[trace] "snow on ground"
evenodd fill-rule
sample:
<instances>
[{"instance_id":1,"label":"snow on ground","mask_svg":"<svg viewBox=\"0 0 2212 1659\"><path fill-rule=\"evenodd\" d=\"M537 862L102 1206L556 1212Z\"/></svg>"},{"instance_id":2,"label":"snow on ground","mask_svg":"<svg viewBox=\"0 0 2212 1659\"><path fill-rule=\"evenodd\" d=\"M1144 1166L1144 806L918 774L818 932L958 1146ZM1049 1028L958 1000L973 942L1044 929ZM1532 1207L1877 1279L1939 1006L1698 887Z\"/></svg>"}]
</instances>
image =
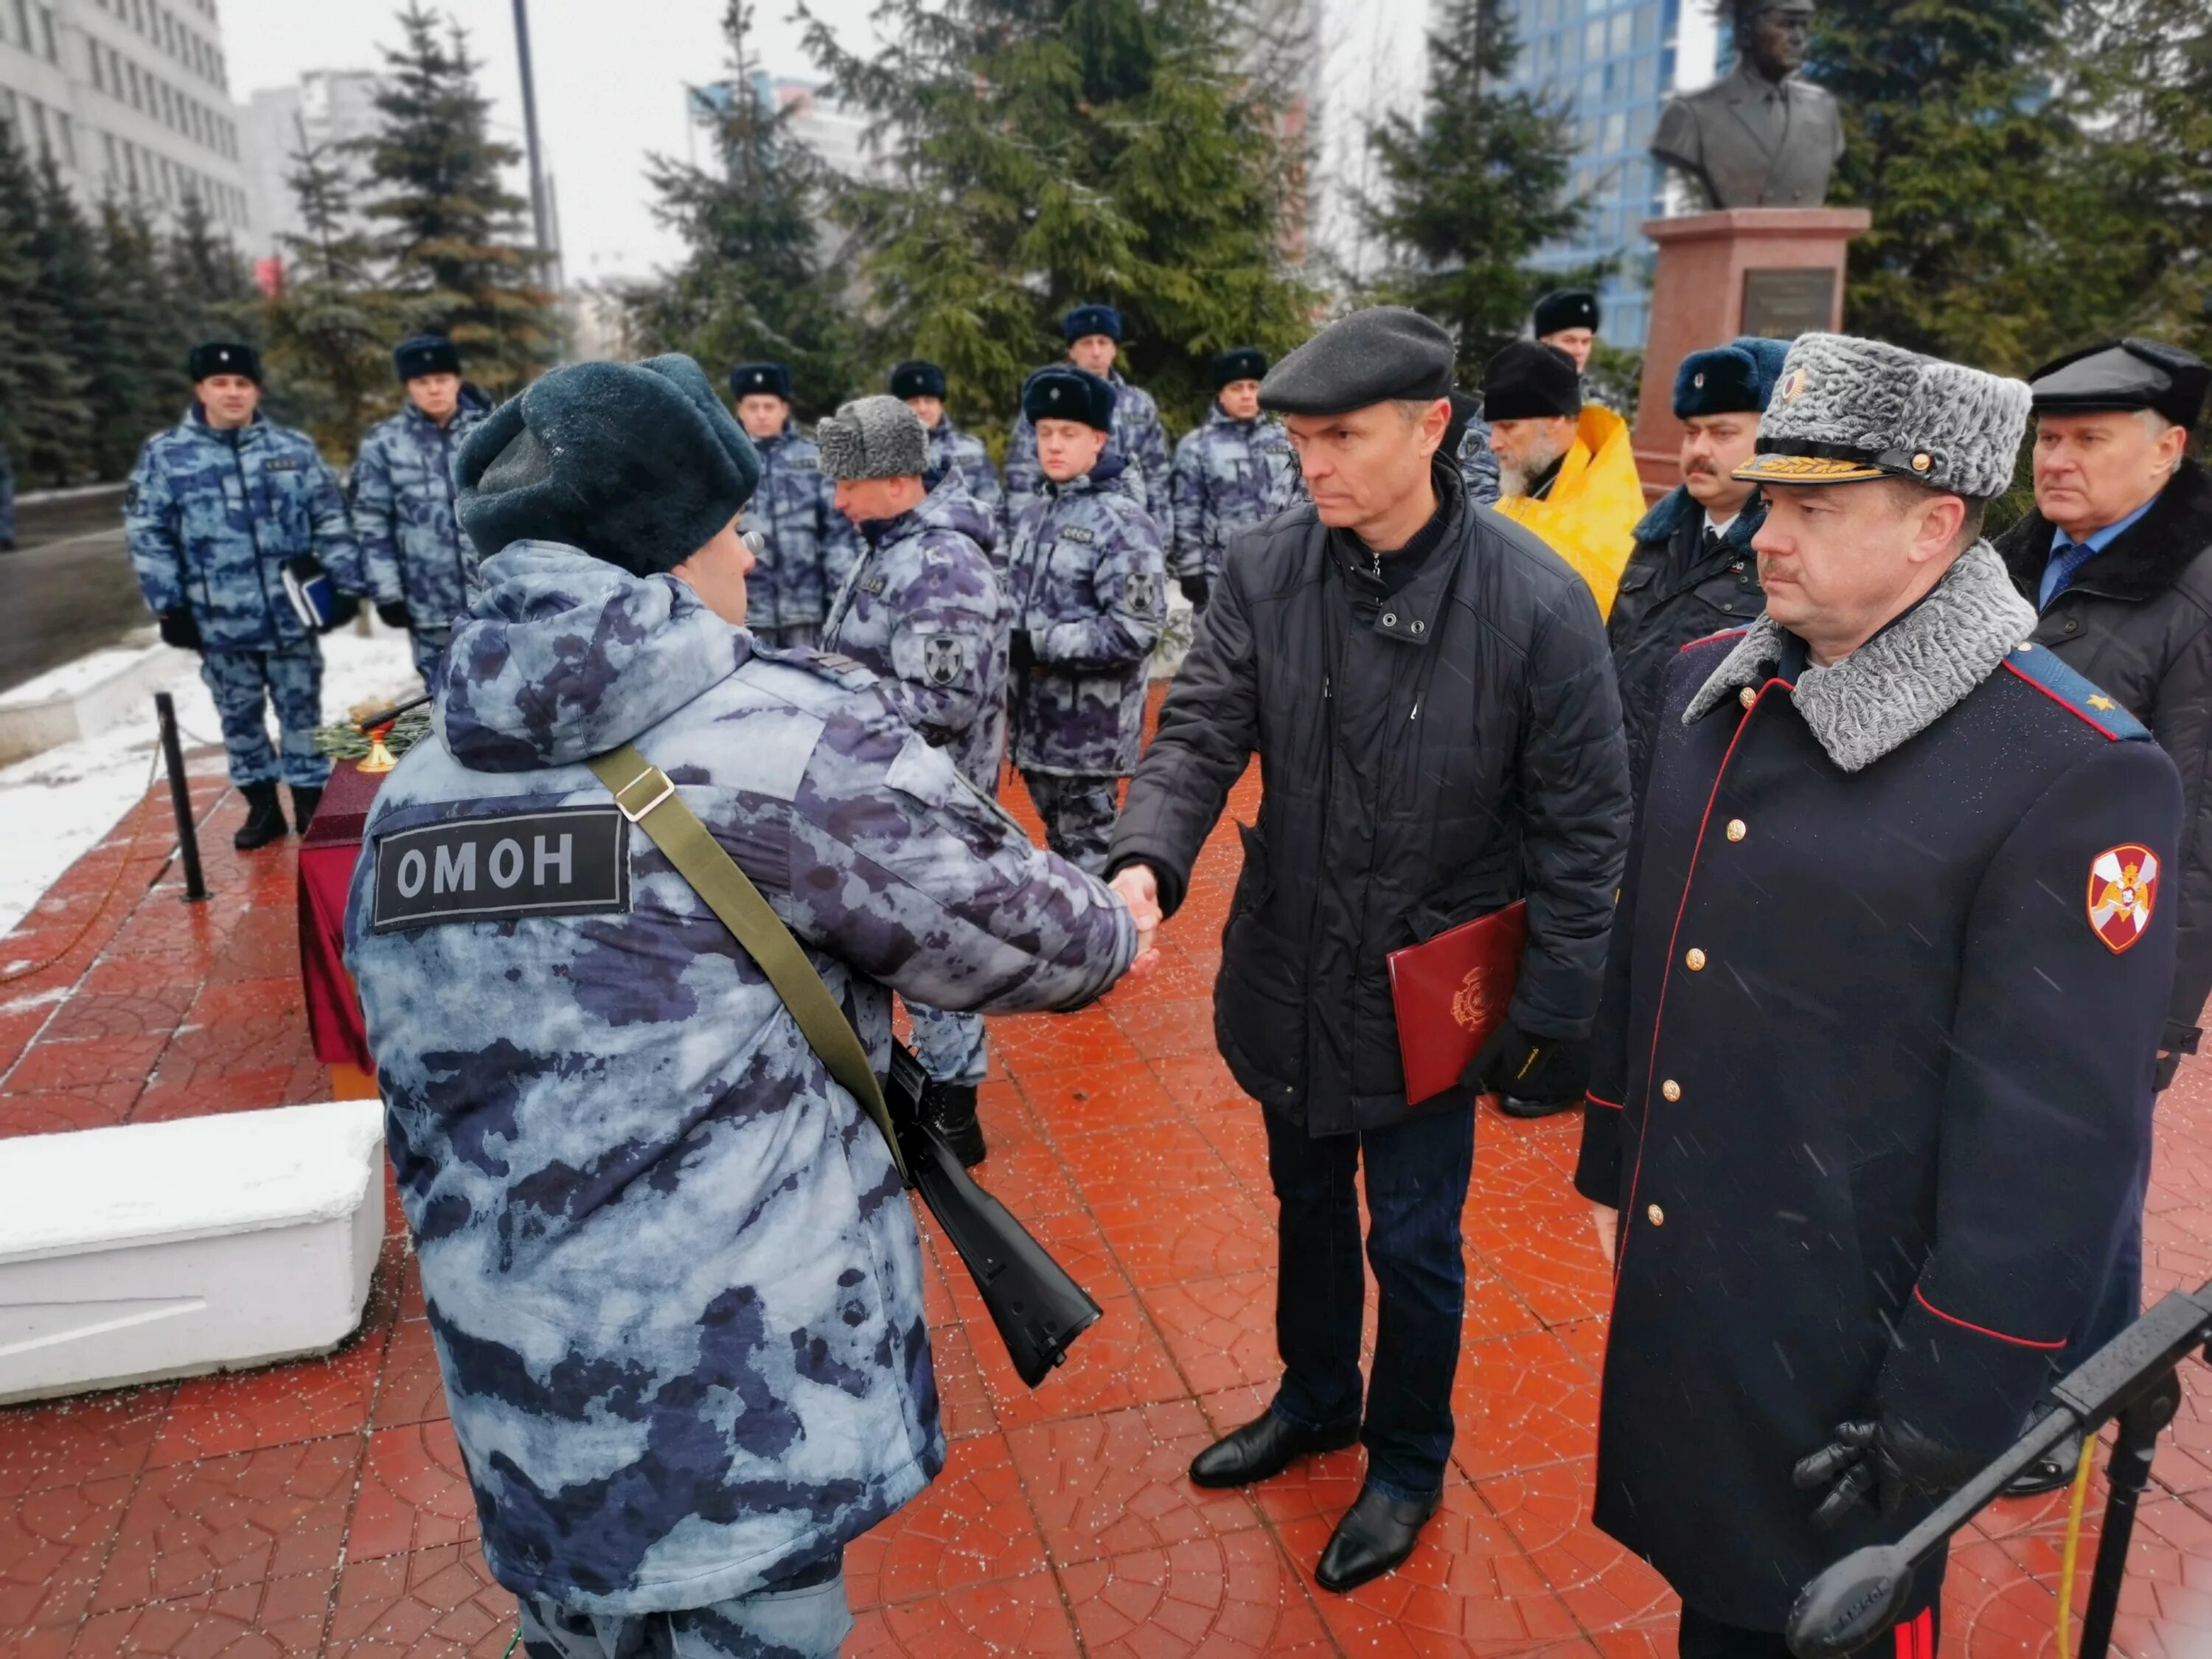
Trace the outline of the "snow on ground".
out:
<instances>
[{"instance_id":1,"label":"snow on ground","mask_svg":"<svg viewBox=\"0 0 2212 1659\"><path fill-rule=\"evenodd\" d=\"M101 842L157 779L158 735L150 690L141 713L90 738L58 747L0 770L0 933L13 928L41 895L78 858ZM360 702L389 703L419 691L405 635L380 629L368 637L345 629L325 638L324 719L335 721ZM165 687L174 696L188 766L196 773L222 769L220 727L211 698L199 679L196 664L185 659ZM146 830L173 843L174 834L164 805ZM71 677L67 665L56 676Z\"/></svg>"}]
</instances>

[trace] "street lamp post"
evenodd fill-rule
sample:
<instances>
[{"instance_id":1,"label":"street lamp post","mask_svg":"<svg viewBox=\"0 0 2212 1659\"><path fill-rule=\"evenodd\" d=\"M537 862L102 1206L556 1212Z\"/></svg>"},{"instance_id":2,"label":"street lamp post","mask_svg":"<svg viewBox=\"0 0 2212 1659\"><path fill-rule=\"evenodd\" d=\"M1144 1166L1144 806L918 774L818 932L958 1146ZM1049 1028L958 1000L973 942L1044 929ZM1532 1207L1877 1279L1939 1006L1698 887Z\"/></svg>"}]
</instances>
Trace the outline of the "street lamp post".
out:
<instances>
[{"instance_id":1,"label":"street lamp post","mask_svg":"<svg viewBox=\"0 0 2212 1659\"><path fill-rule=\"evenodd\" d=\"M527 0L514 0L514 12L522 100L534 240L555 288L560 287L556 264L557 254L549 234L549 212L541 152L527 16Z\"/></svg>"}]
</instances>

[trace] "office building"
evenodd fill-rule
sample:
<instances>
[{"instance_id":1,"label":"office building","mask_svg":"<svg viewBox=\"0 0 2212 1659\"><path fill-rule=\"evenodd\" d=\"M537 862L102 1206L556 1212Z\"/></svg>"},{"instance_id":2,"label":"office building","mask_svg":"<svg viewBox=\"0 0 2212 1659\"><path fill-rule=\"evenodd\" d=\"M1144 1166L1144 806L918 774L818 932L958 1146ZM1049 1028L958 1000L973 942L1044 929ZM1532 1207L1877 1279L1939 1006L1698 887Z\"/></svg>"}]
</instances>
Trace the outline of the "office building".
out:
<instances>
[{"instance_id":1,"label":"office building","mask_svg":"<svg viewBox=\"0 0 2212 1659\"><path fill-rule=\"evenodd\" d=\"M240 131L229 96L216 0L0 0L0 131L35 160L50 160L88 207L110 196L137 198L159 221L169 221L188 196L198 196L217 228L243 240L252 226Z\"/></svg>"},{"instance_id":2,"label":"office building","mask_svg":"<svg viewBox=\"0 0 2212 1659\"><path fill-rule=\"evenodd\" d=\"M374 136L381 120L374 101L384 84L380 76L367 70L318 70L303 74L295 84L255 91L240 112L246 138L246 179L257 252L271 253L282 251L283 236L301 234L305 228L289 181L303 154L318 153L321 163L344 174L356 185L350 229L362 226L360 186L367 173L367 159L347 149L348 145Z\"/></svg>"}]
</instances>

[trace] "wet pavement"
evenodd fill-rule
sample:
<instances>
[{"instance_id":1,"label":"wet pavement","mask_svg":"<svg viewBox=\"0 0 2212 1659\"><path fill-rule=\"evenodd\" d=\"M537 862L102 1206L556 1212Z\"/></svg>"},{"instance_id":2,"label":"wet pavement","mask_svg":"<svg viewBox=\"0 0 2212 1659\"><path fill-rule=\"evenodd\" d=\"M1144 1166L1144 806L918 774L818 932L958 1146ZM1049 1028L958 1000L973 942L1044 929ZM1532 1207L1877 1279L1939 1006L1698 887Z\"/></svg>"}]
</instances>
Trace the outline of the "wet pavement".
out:
<instances>
[{"instance_id":1,"label":"wet pavement","mask_svg":"<svg viewBox=\"0 0 2212 1659\"><path fill-rule=\"evenodd\" d=\"M121 526L121 487L18 505L18 550L0 554L0 692L103 647L125 642L140 634L150 642L154 627L131 568Z\"/></svg>"}]
</instances>

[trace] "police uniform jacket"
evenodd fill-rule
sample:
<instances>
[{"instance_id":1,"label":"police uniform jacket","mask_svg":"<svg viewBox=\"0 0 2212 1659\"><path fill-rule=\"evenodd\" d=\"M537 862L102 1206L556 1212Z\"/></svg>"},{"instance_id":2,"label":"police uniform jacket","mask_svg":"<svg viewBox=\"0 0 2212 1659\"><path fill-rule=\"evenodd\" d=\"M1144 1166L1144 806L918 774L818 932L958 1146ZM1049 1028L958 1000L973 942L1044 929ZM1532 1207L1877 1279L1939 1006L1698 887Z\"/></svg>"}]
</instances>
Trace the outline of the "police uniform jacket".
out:
<instances>
[{"instance_id":1,"label":"police uniform jacket","mask_svg":"<svg viewBox=\"0 0 2212 1659\"><path fill-rule=\"evenodd\" d=\"M859 556L859 544L849 521L834 508L834 486L821 470L818 447L799 435L795 423L787 419L781 434L756 442L763 470L756 492L741 515L740 530L761 534L755 569L748 578L749 624L765 630L821 624L831 599L841 590Z\"/></svg>"},{"instance_id":2,"label":"police uniform jacket","mask_svg":"<svg viewBox=\"0 0 2212 1659\"><path fill-rule=\"evenodd\" d=\"M629 827L584 760L627 741L657 765L791 927L882 1066L890 1037L887 986L927 1006L959 1010L1070 1009L1102 994L1134 952L1128 913L1100 884L1036 848L897 714L865 671L799 653L763 656L673 577L636 578L563 545L524 540L484 562L484 592L435 670L434 738L410 750L378 793L349 905L348 950L387 1112L388 1146L420 1263L431 1329L492 1572L507 1589L587 1612L627 1615L696 1607L744 1595L830 1555L921 1491L945 1460L915 1223L879 1131L825 1069L753 961L641 831Z\"/></svg>"},{"instance_id":3,"label":"police uniform jacket","mask_svg":"<svg viewBox=\"0 0 2212 1659\"><path fill-rule=\"evenodd\" d=\"M923 475L926 486L933 492L947 477L957 472L964 489L994 518L1000 510L1004 493L982 440L953 424L948 416L927 433L927 466Z\"/></svg>"},{"instance_id":4,"label":"police uniform jacket","mask_svg":"<svg viewBox=\"0 0 2212 1659\"><path fill-rule=\"evenodd\" d=\"M1157 404L1150 394L1129 384L1116 369L1107 376L1116 392L1105 458L1118 459L1127 470L1121 488L1152 516L1164 545L1173 536L1172 456ZM1026 509L1044 495L1048 483L1037 459L1035 427L1025 411L1017 416L1006 452L1005 517L1011 532Z\"/></svg>"},{"instance_id":5,"label":"police uniform jacket","mask_svg":"<svg viewBox=\"0 0 2212 1659\"><path fill-rule=\"evenodd\" d=\"M460 443L490 410L480 397L466 392L443 428L411 404L366 434L350 475L351 512L371 592L379 604L405 604L417 631L442 637L467 612L470 577L478 557L459 526L452 462Z\"/></svg>"},{"instance_id":6,"label":"police uniform jacket","mask_svg":"<svg viewBox=\"0 0 2212 1659\"><path fill-rule=\"evenodd\" d=\"M2032 636L2145 724L2179 769L2185 802L2180 862L2172 894L2178 902L2179 960L2161 1048L2191 1051L2212 981L2212 473L2195 460L2186 461L2144 516L2080 568L2071 583L2038 617ZM1996 543L2024 597L2036 604L2053 538L2052 526L2033 513Z\"/></svg>"},{"instance_id":7,"label":"police uniform jacket","mask_svg":"<svg viewBox=\"0 0 2212 1659\"><path fill-rule=\"evenodd\" d=\"M1641 776L1669 667L1680 647L1750 622L1764 613L1765 603L1750 540L1765 520L1765 502L1754 495L1714 548L1706 547L1705 510L1685 488L1678 487L1654 507L1637 527L1632 550L1607 627L1620 686L1632 777Z\"/></svg>"},{"instance_id":8,"label":"police uniform jacket","mask_svg":"<svg viewBox=\"0 0 2212 1659\"><path fill-rule=\"evenodd\" d=\"M1205 423L1182 439L1176 450L1172 477L1173 504L1170 574L1178 578L1218 578L1227 539L1291 505L1302 491L1299 466L1283 423L1265 415L1244 421L1231 416L1216 401Z\"/></svg>"},{"instance_id":9,"label":"police uniform jacket","mask_svg":"<svg viewBox=\"0 0 2212 1659\"><path fill-rule=\"evenodd\" d=\"M1867 1509L1825 1534L1808 1518L1823 1494L1794 1490L1790 1469L1844 1420L1888 1415L1965 1454L1992 1455L2009 1444L2101 1282L2148 1145L2153 1043L2170 990L2176 909L2168 882L2180 820L2174 767L2135 720L2026 637L2033 620L1986 544L1964 556L1924 602L1839 665L1796 668L1802 650L1771 620L1686 649L1671 672L1611 946L1577 1187L1620 1213L1620 1254L1600 1414L1596 1523L1656 1565L1690 1606L1733 1626L1777 1632L1802 1584L1849 1549L1899 1534L1918 1510L1878 1521Z\"/></svg>"},{"instance_id":10,"label":"police uniform jacket","mask_svg":"<svg viewBox=\"0 0 2212 1659\"><path fill-rule=\"evenodd\" d=\"M209 425L197 403L180 423L145 442L125 497L125 528L133 569L149 609L158 614L188 608L207 650L271 651L313 638L285 597L282 573L288 560L309 554L319 561L341 593L365 593L365 575L338 481L307 434L276 425L258 411L245 428L219 430Z\"/></svg>"}]
</instances>

